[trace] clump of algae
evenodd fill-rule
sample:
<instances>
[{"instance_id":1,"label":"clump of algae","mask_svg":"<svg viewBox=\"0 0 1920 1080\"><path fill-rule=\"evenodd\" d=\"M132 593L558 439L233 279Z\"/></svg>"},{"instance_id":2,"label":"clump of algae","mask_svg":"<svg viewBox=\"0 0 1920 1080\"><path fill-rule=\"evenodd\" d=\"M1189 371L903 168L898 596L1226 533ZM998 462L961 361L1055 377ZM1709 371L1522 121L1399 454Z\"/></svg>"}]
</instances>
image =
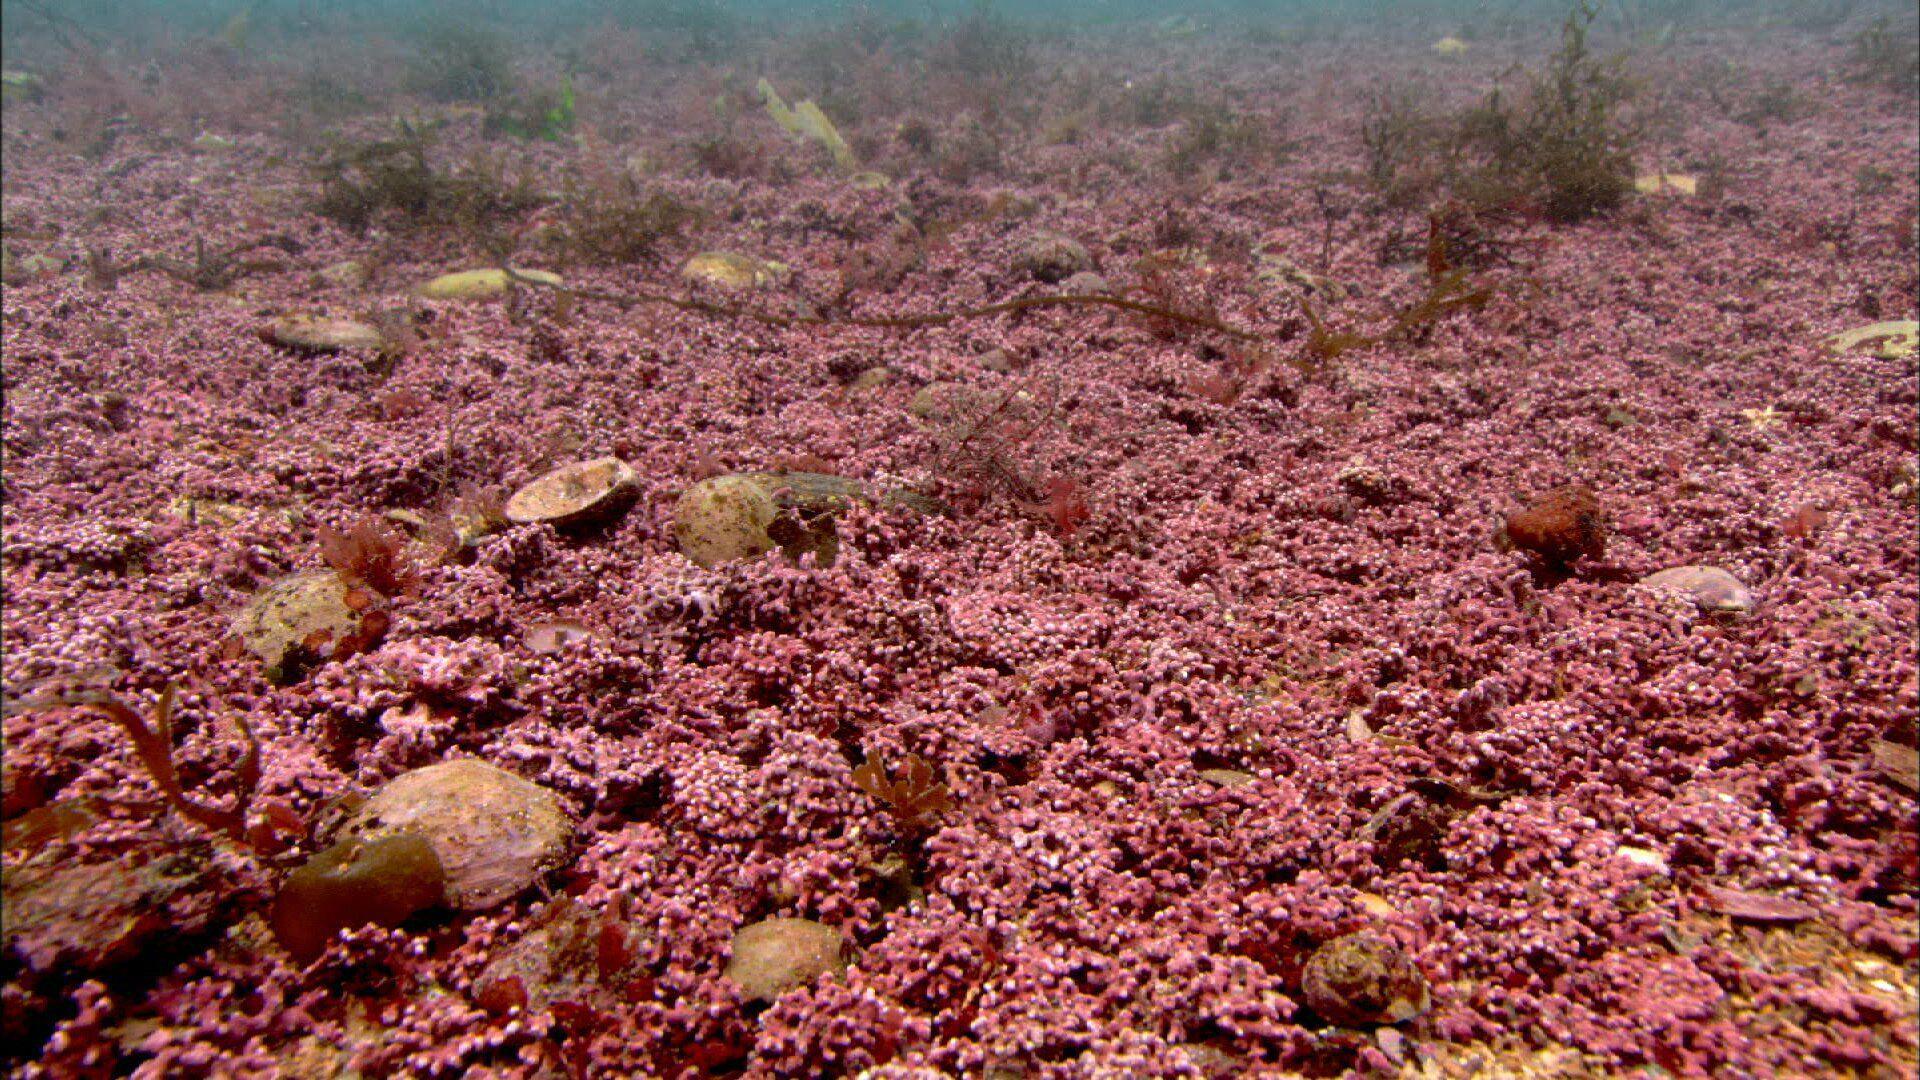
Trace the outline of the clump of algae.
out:
<instances>
[{"instance_id":1,"label":"clump of algae","mask_svg":"<svg viewBox=\"0 0 1920 1080\"><path fill-rule=\"evenodd\" d=\"M809 139L818 143L826 149L840 168L851 171L858 167L851 148L832 123L812 100L803 100L791 108L766 78L760 78L756 88L768 113L784 130L800 139Z\"/></svg>"}]
</instances>

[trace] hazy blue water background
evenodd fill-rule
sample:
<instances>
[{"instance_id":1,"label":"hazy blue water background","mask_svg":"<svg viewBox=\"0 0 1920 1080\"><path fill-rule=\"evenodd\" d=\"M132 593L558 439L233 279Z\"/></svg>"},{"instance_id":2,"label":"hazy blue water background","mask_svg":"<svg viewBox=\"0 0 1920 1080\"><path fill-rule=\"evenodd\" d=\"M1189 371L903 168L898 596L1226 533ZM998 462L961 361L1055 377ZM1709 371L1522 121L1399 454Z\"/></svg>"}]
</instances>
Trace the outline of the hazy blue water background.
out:
<instances>
[{"instance_id":1,"label":"hazy blue water background","mask_svg":"<svg viewBox=\"0 0 1920 1080\"><path fill-rule=\"evenodd\" d=\"M970 0L917 0L889 3L778 3L767 0L582 0L552 3L505 0L466 3L286 0L246 4L223 0L153 0L128 4L105 0L10 0L2 5L9 44L42 23L46 14L103 33L127 29L183 35L216 32L244 10L255 35L347 26L404 32L426 23L449 21L539 34L599 23L668 30L705 26L717 31L834 22L852 14L924 28L986 9L1015 23L1066 30L1185 19L1198 29L1275 24L1341 25L1390 33L1396 28L1448 19L1466 26L1498 26L1561 17L1570 5L1554 0L1504 0L1492 3L1469 0L1211 0L1207 2L1154 2L1150 0L1084 0L983 4ZM1662 22L1710 19L1840 22L1857 11L1888 6L1845 0L1824 0L1718 3L1675 0L1610 0L1600 5L1602 21L1656 27Z\"/></svg>"}]
</instances>

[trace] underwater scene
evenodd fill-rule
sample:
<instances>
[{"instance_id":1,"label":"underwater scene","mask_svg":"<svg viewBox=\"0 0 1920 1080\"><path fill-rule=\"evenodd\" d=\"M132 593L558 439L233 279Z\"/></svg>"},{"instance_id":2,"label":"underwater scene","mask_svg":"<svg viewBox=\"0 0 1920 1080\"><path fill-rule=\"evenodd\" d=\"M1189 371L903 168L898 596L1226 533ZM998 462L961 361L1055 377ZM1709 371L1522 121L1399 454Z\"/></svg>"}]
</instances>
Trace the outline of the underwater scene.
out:
<instances>
[{"instance_id":1,"label":"underwater scene","mask_svg":"<svg viewBox=\"0 0 1920 1080\"><path fill-rule=\"evenodd\" d=\"M1900 1077L1920 1070L1920 649L1920 15L1907 0L1492 0L790 4L669 1L0 0L4 40L3 821L0 1072L18 1078L635 1078Z\"/></svg>"}]
</instances>

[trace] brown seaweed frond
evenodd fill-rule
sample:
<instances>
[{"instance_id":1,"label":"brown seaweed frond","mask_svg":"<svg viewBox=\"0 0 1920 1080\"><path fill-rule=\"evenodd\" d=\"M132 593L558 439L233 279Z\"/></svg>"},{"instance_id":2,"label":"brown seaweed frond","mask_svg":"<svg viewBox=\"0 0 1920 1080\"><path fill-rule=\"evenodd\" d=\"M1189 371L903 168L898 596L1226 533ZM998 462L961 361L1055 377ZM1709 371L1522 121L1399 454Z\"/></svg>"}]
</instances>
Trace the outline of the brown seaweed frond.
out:
<instances>
[{"instance_id":1,"label":"brown seaweed frond","mask_svg":"<svg viewBox=\"0 0 1920 1080\"><path fill-rule=\"evenodd\" d=\"M1435 322L1457 311L1483 307L1497 292L1493 285L1473 282L1465 269L1442 269L1432 276L1428 288L1421 298L1395 314L1384 330L1371 334L1330 328L1303 295L1299 301L1310 326L1306 346L1309 355L1320 361L1331 360L1350 350L1397 340L1416 338Z\"/></svg>"},{"instance_id":2,"label":"brown seaweed frond","mask_svg":"<svg viewBox=\"0 0 1920 1080\"><path fill-rule=\"evenodd\" d=\"M143 768L160 791L168 807L186 819L242 843L258 846L261 837L248 834L247 819L262 776L259 741L244 715L235 711L230 717L244 742L244 751L235 769L232 783L236 796L234 809L226 810L190 797L182 787L174 759L172 715L178 687L170 682L162 691L149 719L112 691L96 688L75 688L56 690L11 705L14 711L31 711L72 706L106 717L128 735Z\"/></svg>"},{"instance_id":3,"label":"brown seaweed frond","mask_svg":"<svg viewBox=\"0 0 1920 1080\"><path fill-rule=\"evenodd\" d=\"M918 755L908 754L902 763L898 778L891 777L881 756L876 751L852 771L853 782L864 792L887 807L901 828L911 830L930 826L937 816L951 809L953 803L945 783L935 779L932 767Z\"/></svg>"}]
</instances>

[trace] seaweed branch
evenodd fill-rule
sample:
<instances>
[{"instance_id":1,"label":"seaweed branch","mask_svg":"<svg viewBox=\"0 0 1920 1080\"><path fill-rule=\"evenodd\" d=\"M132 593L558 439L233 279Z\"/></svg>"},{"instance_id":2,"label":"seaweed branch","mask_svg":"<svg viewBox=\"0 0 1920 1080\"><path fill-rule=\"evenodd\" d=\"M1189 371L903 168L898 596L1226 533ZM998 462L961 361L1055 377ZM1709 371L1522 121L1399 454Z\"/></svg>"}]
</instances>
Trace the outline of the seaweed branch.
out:
<instances>
[{"instance_id":1,"label":"seaweed branch","mask_svg":"<svg viewBox=\"0 0 1920 1080\"><path fill-rule=\"evenodd\" d=\"M1299 301L1309 326L1305 349L1317 360L1332 360L1347 351L1397 340L1419 340L1434 323L1457 311L1484 307L1500 289L1498 285L1474 281L1470 276L1471 267L1492 262L1513 263L1502 247L1481 230L1478 213L1463 204L1449 202L1429 212L1424 261L1427 289L1417 301L1393 314L1386 326L1374 334L1330 328L1303 294ZM1519 282L1539 288L1533 279L1522 276Z\"/></svg>"},{"instance_id":2,"label":"seaweed branch","mask_svg":"<svg viewBox=\"0 0 1920 1080\"><path fill-rule=\"evenodd\" d=\"M57 43L72 53L87 55L96 55L104 47L99 38L70 16L54 11L38 0L19 0L19 7L44 21Z\"/></svg>"},{"instance_id":3,"label":"seaweed branch","mask_svg":"<svg viewBox=\"0 0 1920 1080\"><path fill-rule=\"evenodd\" d=\"M1427 291L1418 301L1396 313L1385 328L1374 334L1331 329L1303 295L1299 301L1310 326L1306 348L1317 360L1331 360L1350 350L1418 336L1424 329L1445 316L1459 310L1480 308L1491 300L1496 291L1493 285L1472 284L1465 269L1447 269L1443 267L1433 274Z\"/></svg>"},{"instance_id":4,"label":"seaweed branch","mask_svg":"<svg viewBox=\"0 0 1920 1080\"><path fill-rule=\"evenodd\" d=\"M9 702L9 711L24 711L68 706L96 712L122 729L132 742L137 756L169 807L186 819L239 841L259 848L261 836L250 835L246 821L262 776L259 741L243 713L233 712L232 719L246 745L235 771L236 806L230 811L190 798L181 785L174 760L171 718L178 687L170 682L162 692L149 721L118 695L99 689L73 689L23 701Z\"/></svg>"},{"instance_id":5,"label":"seaweed branch","mask_svg":"<svg viewBox=\"0 0 1920 1080\"><path fill-rule=\"evenodd\" d=\"M646 304L670 306L683 311L718 318L739 318L774 326L847 326L892 329L912 329L1019 311L1052 307L1099 306L1200 328L1238 339L1257 339L1259 333L1213 318L1142 301L1102 295L1054 294L1024 297L952 311L902 316L852 316L784 315L707 301L643 292L617 293L537 280L503 264L500 268L516 284L562 292L577 298L610 303L625 308Z\"/></svg>"},{"instance_id":6,"label":"seaweed branch","mask_svg":"<svg viewBox=\"0 0 1920 1080\"><path fill-rule=\"evenodd\" d=\"M166 255L143 255L124 263L116 263L106 249L90 250L87 257L90 280L96 287L108 290L115 288L120 277L130 273L152 270L159 271L204 291L215 291L227 288L244 276L286 269L285 265L276 259L242 257L263 247L289 252L297 243L282 235L244 242L227 248L209 248L203 238L196 238L193 258L189 260Z\"/></svg>"}]
</instances>

